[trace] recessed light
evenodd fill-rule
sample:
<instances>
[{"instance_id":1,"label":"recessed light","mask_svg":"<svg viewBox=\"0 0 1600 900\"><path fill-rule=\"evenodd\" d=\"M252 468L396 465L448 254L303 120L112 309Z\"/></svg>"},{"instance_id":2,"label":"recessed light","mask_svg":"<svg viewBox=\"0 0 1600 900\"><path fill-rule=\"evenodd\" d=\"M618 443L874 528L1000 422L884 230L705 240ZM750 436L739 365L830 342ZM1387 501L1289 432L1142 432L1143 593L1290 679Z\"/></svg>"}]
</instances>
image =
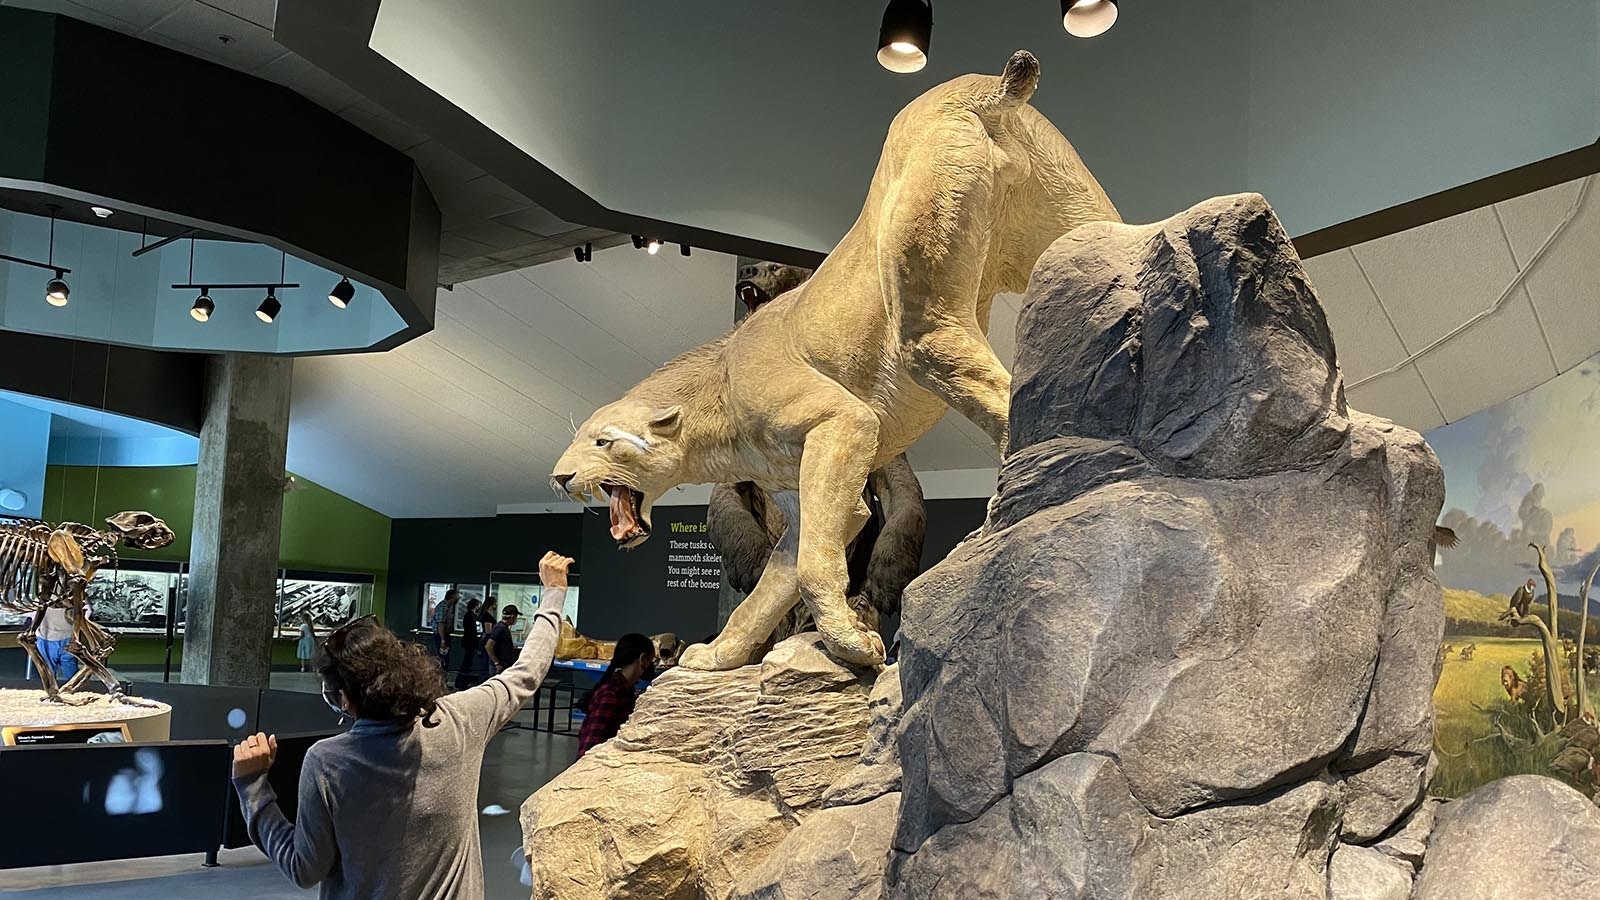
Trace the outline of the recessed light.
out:
<instances>
[{"instance_id":1,"label":"recessed light","mask_svg":"<svg viewBox=\"0 0 1600 900\"><path fill-rule=\"evenodd\" d=\"M104 207L96 206L91 206L90 209L97 217L102 219L110 217L113 213L113 210Z\"/></svg>"},{"instance_id":2,"label":"recessed light","mask_svg":"<svg viewBox=\"0 0 1600 900\"><path fill-rule=\"evenodd\" d=\"M1118 12L1117 0L1062 0L1063 24L1068 33L1076 37L1089 38L1098 36L1109 30L1117 22Z\"/></svg>"},{"instance_id":3,"label":"recessed light","mask_svg":"<svg viewBox=\"0 0 1600 900\"><path fill-rule=\"evenodd\" d=\"M885 10L881 25L877 58L882 66L892 72L904 74L920 71L927 63L933 21L931 0L890 0Z\"/></svg>"}]
</instances>

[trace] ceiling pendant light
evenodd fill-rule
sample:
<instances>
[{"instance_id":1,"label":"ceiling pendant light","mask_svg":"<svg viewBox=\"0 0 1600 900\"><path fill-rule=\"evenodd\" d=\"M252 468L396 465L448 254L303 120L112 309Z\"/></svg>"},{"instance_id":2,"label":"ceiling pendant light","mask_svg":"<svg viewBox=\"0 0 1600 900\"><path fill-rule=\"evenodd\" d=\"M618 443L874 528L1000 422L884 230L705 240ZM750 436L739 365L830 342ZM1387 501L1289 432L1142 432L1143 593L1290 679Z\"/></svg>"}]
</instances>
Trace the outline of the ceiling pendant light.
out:
<instances>
[{"instance_id":1,"label":"ceiling pendant light","mask_svg":"<svg viewBox=\"0 0 1600 900\"><path fill-rule=\"evenodd\" d=\"M1117 0L1062 0L1063 25L1068 33L1078 38L1090 38L1098 36L1109 30L1117 22L1118 12Z\"/></svg>"},{"instance_id":2,"label":"ceiling pendant light","mask_svg":"<svg viewBox=\"0 0 1600 900\"><path fill-rule=\"evenodd\" d=\"M47 282L46 289L46 299L49 304L56 307L63 307L68 304L70 295L70 288L63 278L64 273L57 268L56 276Z\"/></svg>"},{"instance_id":3,"label":"ceiling pendant light","mask_svg":"<svg viewBox=\"0 0 1600 900\"><path fill-rule=\"evenodd\" d=\"M341 309L347 308L355 294L355 288L348 278L342 278L340 282L331 289L328 295L329 301L335 306Z\"/></svg>"},{"instance_id":4,"label":"ceiling pendant light","mask_svg":"<svg viewBox=\"0 0 1600 900\"><path fill-rule=\"evenodd\" d=\"M200 294L195 301L190 311L190 315L195 321L203 323L208 322L210 317L215 310L215 303L209 296L209 287L203 287Z\"/></svg>"},{"instance_id":5,"label":"ceiling pendant light","mask_svg":"<svg viewBox=\"0 0 1600 900\"><path fill-rule=\"evenodd\" d=\"M266 296L255 313L256 317L264 323L271 324L281 311L281 303L275 296L275 288L268 287Z\"/></svg>"},{"instance_id":6,"label":"ceiling pendant light","mask_svg":"<svg viewBox=\"0 0 1600 900\"><path fill-rule=\"evenodd\" d=\"M65 270L54 266L53 254L54 232L56 217L59 207L53 204L48 207L50 211L49 242L48 258L46 267L54 270L54 277L47 282L45 296L47 303L55 307L63 307L68 304L70 295L70 286L64 281Z\"/></svg>"},{"instance_id":7,"label":"ceiling pendant light","mask_svg":"<svg viewBox=\"0 0 1600 900\"><path fill-rule=\"evenodd\" d=\"M920 71L927 63L933 20L931 0L890 0L885 10L880 30L877 59L884 68L892 72L905 74Z\"/></svg>"}]
</instances>

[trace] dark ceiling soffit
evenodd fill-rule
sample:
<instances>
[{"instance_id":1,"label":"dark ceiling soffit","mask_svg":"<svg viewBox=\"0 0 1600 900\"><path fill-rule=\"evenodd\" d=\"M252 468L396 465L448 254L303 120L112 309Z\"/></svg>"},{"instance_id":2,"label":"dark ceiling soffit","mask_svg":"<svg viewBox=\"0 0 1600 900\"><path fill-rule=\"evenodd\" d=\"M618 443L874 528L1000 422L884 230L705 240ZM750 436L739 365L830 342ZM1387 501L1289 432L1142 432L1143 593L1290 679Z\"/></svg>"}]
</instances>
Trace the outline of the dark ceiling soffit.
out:
<instances>
[{"instance_id":1,"label":"dark ceiling soffit","mask_svg":"<svg viewBox=\"0 0 1600 900\"><path fill-rule=\"evenodd\" d=\"M15 190L42 192L71 200L109 206L130 217L143 216L270 246L380 290L405 323L403 330L365 349L383 351L432 329L437 276L439 210L411 159L290 89L208 62L62 16L0 7L0 29L50 40L50 77L28 81L0 77L0 107L11 101L48 112L36 128L0 137L0 184ZM9 142L29 133L47 136L39 155L5 153ZM157 92L115 90L130 69L164 88ZM119 135L119 153L104 154L104 132Z\"/></svg>"},{"instance_id":2,"label":"dark ceiling soffit","mask_svg":"<svg viewBox=\"0 0 1600 900\"><path fill-rule=\"evenodd\" d=\"M713 231L609 209L371 49L370 42L379 4L378 0L351 0L334 4L323 0L277 0L274 39L420 129L562 219L583 225L626 233L659 236L668 243L683 243L699 248L813 268L823 260L825 253Z\"/></svg>"},{"instance_id":3,"label":"dark ceiling soffit","mask_svg":"<svg viewBox=\"0 0 1600 900\"><path fill-rule=\"evenodd\" d=\"M10 331L0 330L0 358L7 361L0 369L0 389L55 400L90 409L103 410L177 429L198 436L203 421L205 368L208 357L202 354L164 351Z\"/></svg>"},{"instance_id":4,"label":"dark ceiling soffit","mask_svg":"<svg viewBox=\"0 0 1600 900\"><path fill-rule=\"evenodd\" d=\"M1596 143L1305 234L1293 240L1299 255L1306 259L1354 246L1600 172L1600 140Z\"/></svg>"}]
</instances>

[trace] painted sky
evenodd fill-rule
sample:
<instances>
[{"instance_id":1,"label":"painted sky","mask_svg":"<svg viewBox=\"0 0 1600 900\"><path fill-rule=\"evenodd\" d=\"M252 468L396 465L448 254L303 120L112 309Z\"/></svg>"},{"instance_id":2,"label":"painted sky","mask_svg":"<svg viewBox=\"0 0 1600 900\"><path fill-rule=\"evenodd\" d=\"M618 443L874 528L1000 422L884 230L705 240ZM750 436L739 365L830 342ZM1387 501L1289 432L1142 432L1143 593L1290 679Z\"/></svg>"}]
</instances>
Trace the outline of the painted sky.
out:
<instances>
[{"instance_id":1,"label":"painted sky","mask_svg":"<svg viewBox=\"0 0 1600 900\"><path fill-rule=\"evenodd\" d=\"M1600 359L1598 355L1539 387L1471 417L1433 431L1426 436L1442 462L1446 479L1445 524L1476 526L1473 540L1494 538L1483 526L1491 525L1503 536L1505 554L1521 563L1532 558L1525 545L1529 539L1551 544L1556 566L1575 565L1600 542ZM1462 559L1491 552L1495 547L1466 547L1443 555L1439 574L1446 585L1487 591L1488 583L1514 585L1521 573L1510 567L1500 576L1497 558ZM1561 577L1563 589L1575 578Z\"/></svg>"}]
</instances>

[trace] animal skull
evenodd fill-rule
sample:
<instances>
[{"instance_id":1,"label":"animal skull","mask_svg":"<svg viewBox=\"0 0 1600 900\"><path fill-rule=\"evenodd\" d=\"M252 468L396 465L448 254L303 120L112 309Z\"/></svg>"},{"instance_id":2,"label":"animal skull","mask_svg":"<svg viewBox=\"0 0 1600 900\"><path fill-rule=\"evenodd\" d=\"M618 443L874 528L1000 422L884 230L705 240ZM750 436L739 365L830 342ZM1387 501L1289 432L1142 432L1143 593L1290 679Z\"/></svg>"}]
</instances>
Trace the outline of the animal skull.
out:
<instances>
[{"instance_id":1,"label":"animal skull","mask_svg":"<svg viewBox=\"0 0 1600 900\"><path fill-rule=\"evenodd\" d=\"M105 521L110 527L122 535L124 544L132 549L149 550L159 549L172 543L176 534L159 518L147 512L141 511L125 511L109 517Z\"/></svg>"}]
</instances>

